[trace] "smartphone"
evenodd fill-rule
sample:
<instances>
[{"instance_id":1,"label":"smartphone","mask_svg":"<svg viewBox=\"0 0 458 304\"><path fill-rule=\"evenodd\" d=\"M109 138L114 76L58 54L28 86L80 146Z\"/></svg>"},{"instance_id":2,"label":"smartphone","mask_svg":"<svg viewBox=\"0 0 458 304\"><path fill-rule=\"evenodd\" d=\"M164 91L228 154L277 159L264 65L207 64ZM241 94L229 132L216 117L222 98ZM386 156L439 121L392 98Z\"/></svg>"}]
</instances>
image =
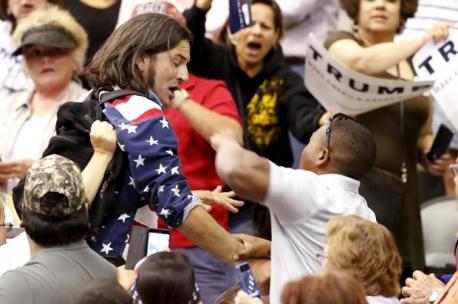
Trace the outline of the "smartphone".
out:
<instances>
[{"instance_id":1,"label":"smartphone","mask_svg":"<svg viewBox=\"0 0 458 304\"><path fill-rule=\"evenodd\" d=\"M166 229L149 229L146 240L145 253L146 257L153 254L157 252L166 250L170 245L170 231Z\"/></svg>"},{"instance_id":2,"label":"smartphone","mask_svg":"<svg viewBox=\"0 0 458 304\"><path fill-rule=\"evenodd\" d=\"M255 278L251 270L250 266L247 262L243 262L235 266L237 274L238 274L242 290L247 293L250 297L254 298L256 297L260 298L261 294L256 282Z\"/></svg>"},{"instance_id":3,"label":"smartphone","mask_svg":"<svg viewBox=\"0 0 458 304\"><path fill-rule=\"evenodd\" d=\"M251 0L229 0L229 25L231 33L234 34L239 31L247 27L251 26L252 22L251 13Z\"/></svg>"},{"instance_id":4,"label":"smartphone","mask_svg":"<svg viewBox=\"0 0 458 304\"><path fill-rule=\"evenodd\" d=\"M441 157L447 150L452 139L454 134L449 128L442 124L441 124L436 135L431 148L429 152L427 153L426 157L427 157L429 161L433 162Z\"/></svg>"}]
</instances>

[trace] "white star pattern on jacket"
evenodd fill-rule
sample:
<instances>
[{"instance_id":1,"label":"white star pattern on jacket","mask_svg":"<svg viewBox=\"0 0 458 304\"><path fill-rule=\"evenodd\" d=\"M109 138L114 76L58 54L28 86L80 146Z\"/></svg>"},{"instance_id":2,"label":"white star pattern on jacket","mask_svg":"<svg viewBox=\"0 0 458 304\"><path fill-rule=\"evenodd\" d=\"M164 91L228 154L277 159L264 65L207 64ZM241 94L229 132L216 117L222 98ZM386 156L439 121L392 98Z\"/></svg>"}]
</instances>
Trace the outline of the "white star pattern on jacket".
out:
<instances>
[{"instance_id":1,"label":"white star pattern on jacket","mask_svg":"<svg viewBox=\"0 0 458 304\"><path fill-rule=\"evenodd\" d=\"M169 149L166 151L165 152L172 156L174 156L174 154L172 150L170 149Z\"/></svg>"},{"instance_id":2,"label":"white star pattern on jacket","mask_svg":"<svg viewBox=\"0 0 458 304\"><path fill-rule=\"evenodd\" d=\"M150 146L155 145L155 144L158 145L159 143L159 141L154 139L151 135L150 138L147 140L145 141L148 142Z\"/></svg>"},{"instance_id":3,"label":"white star pattern on jacket","mask_svg":"<svg viewBox=\"0 0 458 304\"><path fill-rule=\"evenodd\" d=\"M180 188L179 190L178 185L174 185L176 186L170 190L172 191L174 196L179 197L180 197Z\"/></svg>"},{"instance_id":4,"label":"white star pattern on jacket","mask_svg":"<svg viewBox=\"0 0 458 304\"><path fill-rule=\"evenodd\" d=\"M160 215L164 216L166 219L171 213L171 211L167 209L162 209L160 213Z\"/></svg>"},{"instance_id":5,"label":"white star pattern on jacket","mask_svg":"<svg viewBox=\"0 0 458 304\"><path fill-rule=\"evenodd\" d=\"M121 214L118 218L118 220L122 220L124 224L125 222L125 220L130 217L128 214L124 213L125 214Z\"/></svg>"},{"instance_id":6,"label":"white star pattern on jacket","mask_svg":"<svg viewBox=\"0 0 458 304\"><path fill-rule=\"evenodd\" d=\"M103 242L102 246L103 246L102 250L100 250L100 252L104 252L107 255L109 255L109 252L113 250L113 248L111 248L111 242L107 244L104 244Z\"/></svg>"},{"instance_id":7,"label":"white star pattern on jacket","mask_svg":"<svg viewBox=\"0 0 458 304\"><path fill-rule=\"evenodd\" d=\"M154 170L156 171L158 175L163 174L167 173L166 172L166 170L167 166L164 167L162 164L160 164L158 169Z\"/></svg>"},{"instance_id":8,"label":"white star pattern on jacket","mask_svg":"<svg viewBox=\"0 0 458 304\"><path fill-rule=\"evenodd\" d=\"M134 160L134 161L136 164L136 168L138 168L140 166L144 166L144 164L145 158L142 158L141 154L139 154L137 159Z\"/></svg>"},{"instance_id":9,"label":"white star pattern on jacket","mask_svg":"<svg viewBox=\"0 0 458 304\"><path fill-rule=\"evenodd\" d=\"M170 172L171 172L172 175L177 174L177 175L181 174L179 172L179 167L177 166L175 167L173 167Z\"/></svg>"},{"instance_id":10,"label":"white star pattern on jacket","mask_svg":"<svg viewBox=\"0 0 458 304\"><path fill-rule=\"evenodd\" d=\"M128 184L129 185L135 188L135 182L134 177L133 179L130 175L129 177L129 181L130 180Z\"/></svg>"},{"instance_id":11,"label":"white star pattern on jacket","mask_svg":"<svg viewBox=\"0 0 458 304\"><path fill-rule=\"evenodd\" d=\"M161 125L162 123L162 128L166 128L169 129L169 124L165 117L164 116L162 120L160 120Z\"/></svg>"},{"instance_id":12,"label":"white star pattern on jacket","mask_svg":"<svg viewBox=\"0 0 458 304\"><path fill-rule=\"evenodd\" d=\"M135 210L129 211L123 211L115 216L110 217L103 224L108 228L99 230L97 234L97 241L90 246L102 255L121 255L125 247L126 236L131 229L134 222L151 226L149 212L156 210L157 214L166 222L167 226L174 227L181 225L187 207L191 204L198 203L186 198L191 192L181 171L179 160L176 154L177 140L171 126L165 117L159 101L154 100L141 96L133 95L126 98L118 99L106 105L104 113L108 120L115 126L119 146L125 151L124 155L128 162L122 167L121 177L124 183L116 186L118 192L113 201L127 207L131 203L141 207L136 211L145 210L144 217L137 217Z\"/></svg>"}]
</instances>

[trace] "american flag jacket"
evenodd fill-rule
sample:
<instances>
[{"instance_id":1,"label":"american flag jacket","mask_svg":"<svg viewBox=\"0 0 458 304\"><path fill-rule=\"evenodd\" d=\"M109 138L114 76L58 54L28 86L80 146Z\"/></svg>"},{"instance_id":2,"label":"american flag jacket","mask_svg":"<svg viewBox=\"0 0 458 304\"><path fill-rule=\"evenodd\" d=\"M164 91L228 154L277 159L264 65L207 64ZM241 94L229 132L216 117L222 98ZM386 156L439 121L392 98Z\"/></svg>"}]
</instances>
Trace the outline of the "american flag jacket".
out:
<instances>
[{"instance_id":1,"label":"american flag jacket","mask_svg":"<svg viewBox=\"0 0 458 304\"><path fill-rule=\"evenodd\" d=\"M108 218L103 221L98 233L92 239L91 248L103 256L121 256L128 241L129 235L137 209L141 208L155 211L160 218L171 228L179 227L190 212L199 202L198 198L193 196L185 178L181 173L181 167L177 153L177 138L175 133L164 114L159 98L150 91L148 98L137 95L128 95L113 101L105 105L104 114L115 128L119 147L126 155L128 160L119 174L115 193L112 203L124 210L132 210L116 217ZM154 225L151 213L147 212L143 214L151 219L142 219L146 226Z\"/></svg>"}]
</instances>

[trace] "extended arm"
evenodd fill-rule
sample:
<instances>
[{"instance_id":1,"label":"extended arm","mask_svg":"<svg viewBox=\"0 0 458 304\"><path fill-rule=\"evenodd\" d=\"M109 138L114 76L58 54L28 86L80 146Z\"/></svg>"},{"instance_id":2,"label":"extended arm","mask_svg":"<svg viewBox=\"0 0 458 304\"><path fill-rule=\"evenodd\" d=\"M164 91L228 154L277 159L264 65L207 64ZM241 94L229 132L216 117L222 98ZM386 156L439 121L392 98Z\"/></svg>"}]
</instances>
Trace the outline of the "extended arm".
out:
<instances>
[{"instance_id":1,"label":"extended arm","mask_svg":"<svg viewBox=\"0 0 458 304\"><path fill-rule=\"evenodd\" d=\"M84 169L82 174L87 200L90 205L94 199L101 184L107 167L112 158L116 148L116 135L112 126L108 122L95 121L91 127L90 137L94 152L90 160Z\"/></svg>"},{"instance_id":2,"label":"extended arm","mask_svg":"<svg viewBox=\"0 0 458 304\"><path fill-rule=\"evenodd\" d=\"M177 108L184 116L196 132L200 134L207 142L210 142L210 138L216 133L223 131L230 133L237 142L241 144L243 143L242 134L242 129L239 123L234 119L220 114L206 108L200 104L193 100L191 96L183 97L185 96L180 96L180 98L186 98ZM184 94L183 91L175 91L176 95ZM227 95L230 99L230 94L228 91ZM231 99L225 102L233 102ZM178 97L174 100L180 100Z\"/></svg>"},{"instance_id":3,"label":"extended arm","mask_svg":"<svg viewBox=\"0 0 458 304\"><path fill-rule=\"evenodd\" d=\"M360 46L356 41L348 39L338 40L329 47L329 52L348 67L359 72L370 75L382 72L395 65L401 61L411 56L432 39L436 42L444 40L448 35L448 29L452 26L448 24L436 24L421 37L404 41L379 43L371 46L365 47Z\"/></svg>"},{"instance_id":4,"label":"extended arm","mask_svg":"<svg viewBox=\"0 0 458 304\"><path fill-rule=\"evenodd\" d=\"M197 75L213 79L222 79L222 68L229 65L228 53L225 47L214 43L209 39L205 37L205 28L206 14L211 4L211 0L203 0L201 1L197 1L195 5L183 13L186 19L188 29L193 33L193 42L191 48L191 61L189 64L189 68L191 72Z\"/></svg>"},{"instance_id":5,"label":"extended arm","mask_svg":"<svg viewBox=\"0 0 458 304\"><path fill-rule=\"evenodd\" d=\"M186 219L178 229L193 242L200 247L206 250L227 263L234 264L234 257L243 250L242 242L238 241L219 225L202 207L198 206L191 211Z\"/></svg>"},{"instance_id":6,"label":"extended arm","mask_svg":"<svg viewBox=\"0 0 458 304\"><path fill-rule=\"evenodd\" d=\"M122 109L111 104L106 107L104 113L117 130L118 141L127 155L130 165L131 181L130 185L140 194L147 196L151 207L155 209L159 217L171 228L178 228L193 242L227 262L231 262L233 257L243 247L231 235L218 225L204 209L198 206L199 200L193 196L185 178L181 173L181 168L179 160L176 154L177 140L175 134L160 107L152 101L145 98L139 99L135 97L124 102ZM142 119L127 120L124 115L131 113L127 111L131 105L135 107L140 101L145 107L149 107L149 116L138 113ZM131 103L133 99L137 103Z\"/></svg>"},{"instance_id":7,"label":"extended arm","mask_svg":"<svg viewBox=\"0 0 458 304\"><path fill-rule=\"evenodd\" d=\"M211 143L213 147L217 152L216 159L216 167L219 175L230 187L236 194L245 199L257 202L263 201L267 194L269 183L269 162L265 159L250 151L244 149L235 141L230 137L220 133L215 135L211 139Z\"/></svg>"}]
</instances>

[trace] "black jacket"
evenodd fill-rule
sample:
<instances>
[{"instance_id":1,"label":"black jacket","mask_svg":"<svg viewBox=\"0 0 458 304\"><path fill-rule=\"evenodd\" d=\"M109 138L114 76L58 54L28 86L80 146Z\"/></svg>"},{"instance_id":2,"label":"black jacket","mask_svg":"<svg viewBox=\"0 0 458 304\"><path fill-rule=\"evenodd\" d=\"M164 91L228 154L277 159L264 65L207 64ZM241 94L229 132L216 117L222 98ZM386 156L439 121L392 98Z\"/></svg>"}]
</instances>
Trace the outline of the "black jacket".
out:
<instances>
[{"instance_id":1,"label":"black jacket","mask_svg":"<svg viewBox=\"0 0 458 304\"><path fill-rule=\"evenodd\" d=\"M311 135L318 127L319 120L324 111L314 98L306 89L302 78L292 70L284 60L281 49L279 45L266 56L263 67L259 74L252 78L247 75L240 68L234 53L234 49L214 43L205 37L205 27L206 11L194 6L185 12L188 27L194 35L194 40L192 46L190 68L191 72L202 77L218 79L225 81L235 100L244 124L244 134L245 144L248 148L280 165L287 166L292 166L292 154L289 141L288 130L299 140L304 143L308 142Z\"/></svg>"}]
</instances>

